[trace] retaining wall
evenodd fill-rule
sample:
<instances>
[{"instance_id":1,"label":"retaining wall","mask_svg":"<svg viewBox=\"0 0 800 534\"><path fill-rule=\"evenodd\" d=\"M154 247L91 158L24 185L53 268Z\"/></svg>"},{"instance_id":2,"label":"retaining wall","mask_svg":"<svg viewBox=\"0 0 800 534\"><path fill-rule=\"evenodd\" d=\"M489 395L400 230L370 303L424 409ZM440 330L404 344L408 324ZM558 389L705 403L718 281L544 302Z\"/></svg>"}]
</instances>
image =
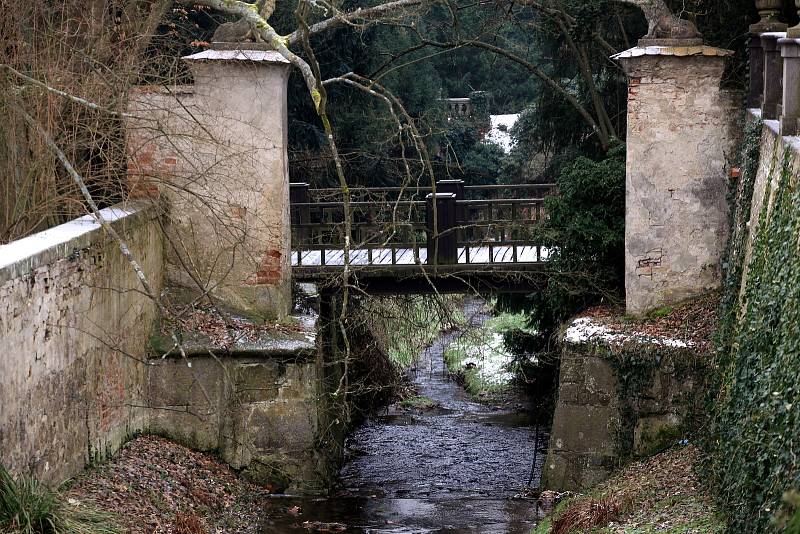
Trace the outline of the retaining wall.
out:
<instances>
[{"instance_id":1,"label":"retaining wall","mask_svg":"<svg viewBox=\"0 0 800 534\"><path fill-rule=\"evenodd\" d=\"M0 461L14 473L32 473L47 483L56 484L78 473L88 462L113 452L133 434L144 429L146 414L142 409L146 368L137 359L143 357L156 314L156 306L143 294L137 276L115 242L110 239L90 215L0 247L0 447ZM155 212L144 203L132 203L102 210L126 241L156 290L160 290L162 271L162 238Z\"/></svg>"},{"instance_id":2,"label":"retaining wall","mask_svg":"<svg viewBox=\"0 0 800 534\"><path fill-rule=\"evenodd\" d=\"M576 320L567 330L563 343L557 400L547 456L543 471L543 488L574 491L585 489L605 479L624 461L635 456L648 456L674 444L683 434L688 418L695 413L701 387L705 357L699 357L691 343L673 339L667 339L632 333L615 333L597 319L582 318Z\"/></svg>"}]
</instances>

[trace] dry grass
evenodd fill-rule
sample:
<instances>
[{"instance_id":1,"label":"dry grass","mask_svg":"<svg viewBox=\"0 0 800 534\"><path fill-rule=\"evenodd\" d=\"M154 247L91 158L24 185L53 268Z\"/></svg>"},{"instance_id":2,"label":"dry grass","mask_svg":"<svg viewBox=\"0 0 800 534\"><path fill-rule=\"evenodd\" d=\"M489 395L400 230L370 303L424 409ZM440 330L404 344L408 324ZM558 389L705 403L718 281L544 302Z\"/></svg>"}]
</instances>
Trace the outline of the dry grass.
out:
<instances>
[{"instance_id":1,"label":"dry grass","mask_svg":"<svg viewBox=\"0 0 800 534\"><path fill-rule=\"evenodd\" d=\"M596 527L602 527L619 518L622 508L622 503L613 497L599 499L589 498L578 500L564 511L553 524L551 528L551 534L568 534L572 532L587 532Z\"/></svg>"},{"instance_id":2,"label":"dry grass","mask_svg":"<svg viewBox=\"0 0 800 534\"><path fill-rule=\"evenodd\" d=\"M207 531L201 519L196 514L189 514L177 513L175 521L175 534L207 534Z\"/></svg>"}]
</instances>

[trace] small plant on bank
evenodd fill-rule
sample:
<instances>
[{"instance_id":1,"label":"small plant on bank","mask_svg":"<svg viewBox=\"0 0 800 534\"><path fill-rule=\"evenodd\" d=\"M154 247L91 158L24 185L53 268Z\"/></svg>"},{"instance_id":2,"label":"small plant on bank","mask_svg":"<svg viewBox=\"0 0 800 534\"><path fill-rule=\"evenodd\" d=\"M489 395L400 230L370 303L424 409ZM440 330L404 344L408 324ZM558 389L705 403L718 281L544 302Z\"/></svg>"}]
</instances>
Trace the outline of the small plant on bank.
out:
<instances>
[{"instance_id":1,"label":"small plant on bank","mask_svg":"<svg viewBox=\"0 0 800 534\"><path fill-rule=\"evenodd\" d=\"M415 396L404 400L400 402L400 405L405 408L423 410L430 410L435 408L439 408L440 404L432 399L422 396Z\"/></svg>"},{"instance_id":2,"label":"small plant on bank","mask_svg":"<svg viewBox=\"0 0 800 534\"><path fill-rule=\"evenodd\" d=\"M574 532L588 532L597 527L603 527L616 520L620 517L623 506L619 501L612 497L596 499L592 497L578 500L567 508L552 524L551 534L568 534Z\"/></svg>"},{"instance_id":3,"label":"small plant on bank","mask_svg":"<svg viewBox=\"0 0 800 534\"><path fill-rule=\"evenodd\" d=\"M110 515L99 511L85 504L64 502L59 494L49 489L34 478L23 476L15 478L0 464L0 531L11 534L116 534L122 531L112 522Z\"/></svg>"}]
</instances>

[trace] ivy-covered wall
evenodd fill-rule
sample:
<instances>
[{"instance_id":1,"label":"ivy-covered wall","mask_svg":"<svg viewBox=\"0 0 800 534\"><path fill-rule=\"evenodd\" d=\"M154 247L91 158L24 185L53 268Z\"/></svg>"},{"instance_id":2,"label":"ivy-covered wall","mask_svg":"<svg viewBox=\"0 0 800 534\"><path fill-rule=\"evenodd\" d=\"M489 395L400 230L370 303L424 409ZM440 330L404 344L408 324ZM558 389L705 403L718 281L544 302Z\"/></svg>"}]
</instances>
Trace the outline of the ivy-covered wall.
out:
<instances>
[{"instance_id":1,"label":"ivy-covered wall","mask_svg":"<svg viewBox=\"0 0 800 534\"><path fill-rule=\"evenodd\" d=\"M728 513L730 533L783 532L785 521L796 512L790 503L795 500L793 492L800 487L800 310L800 177L797 154L800 145L778 135L774 121L765 123L751 119L741 153L742 177L731 185L730 198L732 203L731 238L727 249L724 295L717 345L717 387L709 401L712 417L707 440L708 472L718 499Z\"/></svg>"}]
</instances>

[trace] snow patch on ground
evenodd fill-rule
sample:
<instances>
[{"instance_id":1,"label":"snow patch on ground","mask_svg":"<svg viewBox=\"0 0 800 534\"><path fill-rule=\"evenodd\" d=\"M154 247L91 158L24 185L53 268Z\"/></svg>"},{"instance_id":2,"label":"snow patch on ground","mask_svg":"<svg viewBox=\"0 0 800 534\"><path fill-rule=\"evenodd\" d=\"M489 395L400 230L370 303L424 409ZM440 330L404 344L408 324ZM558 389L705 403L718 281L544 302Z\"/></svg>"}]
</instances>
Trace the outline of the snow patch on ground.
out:
<instances>
[{"instance_id":1,"label":"snow patch on ground","mask_svg":"<svg viewBox=\"0 0 800 534\"><path fill-rule=\"evenodd\" d=\"M514 376L510 369L514 356L505 349L503 334L493 333L485 345L477 346L470 346L466 348L466 356L461 363L465 367L474 365L480 379L487 384L494 386L501 386L510 383Z\"/></svg>"},{"instance_id":2,"label":"snow patch on ground","mask_svg":"<svg viewBox=\"0 0 800 534\"><path fill-rule=\"evenodd\" d=\"M513 146L513 141L510 134L511 129L519 118L520 114L505 114L503 115L490 115L491 124L491 128L485 137L485 141L498 145L505 153L509 153Z\"/></svg>"},{"instance_id":3,"label":"snow patch on ground","mask_svg":"<svg viewBox=\"0 0 800 534\"><path fill-rule=\"evenodd\" d=\"M626 334L615 332L605 325L597 322L593 319L588 317L582 317L574 320L567 329L564 338L567 343L578 344L594 341L605 342L611 344L621 344L627 341L631 341L677 348L685 348L693 346L694 343L671 338L658 337L636 333Z\"/></svg>"}]
</instances>

